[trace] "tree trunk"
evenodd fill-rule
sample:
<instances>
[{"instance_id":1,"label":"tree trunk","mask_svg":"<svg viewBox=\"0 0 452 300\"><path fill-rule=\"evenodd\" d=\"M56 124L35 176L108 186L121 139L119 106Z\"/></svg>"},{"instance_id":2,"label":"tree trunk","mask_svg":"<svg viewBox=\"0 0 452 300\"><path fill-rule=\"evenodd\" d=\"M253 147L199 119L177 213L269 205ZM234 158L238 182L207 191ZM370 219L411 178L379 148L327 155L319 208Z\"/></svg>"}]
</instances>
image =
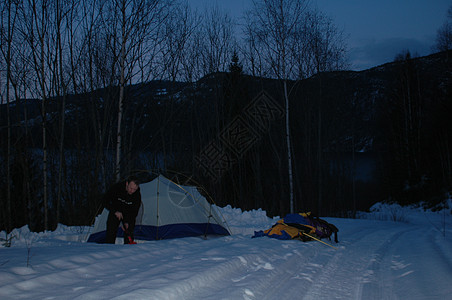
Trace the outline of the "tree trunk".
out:
<instances>
[{"instance_id":1,"label":"tree trunk","mask_svg":"<svg viewBox=\"0 0 452 300\"><path fill-rule=\"evenodd\" d=\"M41 51L40 55L40 59L41 83L41 93L42 101L41 105L42 111L41 110L42 118L42 140L43 162L42 172L43 176L43 190L44 212L44 230L48 230L48 193L47 170L47 139L46 134L47 130L46 107L45 77L45 42L44 37L45 33L44 31L46 19L45 20L46 3L42 3L42 11L41 28L42 32L39 35Z\"/></svg>"},{"instance_id":2,"label":"tree trunk","mask_svg":"<svg viewBox=\"0 0 452 300\"><path fill-rule=\"evenodd\" d=\"M318 208L317 215L319 216L322 212L322 178L322 124L322 95L321 78L319 79L320 83L319 95L318 106L318 129L317 127L318 139L317 149L318 169Z\"/></svg>"},{"instance_id":3,"label":"tree trunk","mask_svg":"<svg viewBox=\"0 0 452 300\"><path fill-rule=\"evenodd\" d=\"M12 40L11 17L11 1L8 1L8 39L6 63L7 63L6 94L7 106L6 104L7 116L7 160L6 164L7 170L7 210L6 231L8 232L12 230L12 224L11 215L12 211L11 206L11 170L10 166L11 162L11 131L10 106L10 90L11 68L11 46Z\"/></svg>"},{"instance_id":4,"label":"tree trunk","mask_svg":"<svg viewBox=\"0 0 452 300\"><path fill-rule=\"evenodd\" d=\"M59 86L61 86L63 95L62 99L60 119L60 133L59 156L58 186L57 205L56 220L57 224L60 223L60 216L62 193L62 181L64 153L64 143L65 121L65 115L66 93L66 85L64 81L63 70L62 46L61 43L61 11L60 4L59 0L56 1L57 9L57 38L59 58L59 68L60 82Z\"/></svg>"},{"instance_id":5,"label":"tree trunk","mask_svg":"<svg viewBox=\"0 0 452 300\"><path fill-rule=\"evenodd\" d=\"M294 213L294 199L293 178L292 161L291 144L290 133L289 112L289 100L287 88L287 80L284 80L284 93L285 101L286 123L286 140L287 144L288 166L288 171L289 185L290 207L290 213Z\"/></svg>"},{"instance_id":6,"label":"tree trunk","mask_svg":"<svg viewBox=\"0 0 452 300\"><path fill-rule=\"evenodd\" d=\"M123 22L122 31L121 47L120 64L120 84L118 110L117 142L116 143L116 181L119 182L121 175L120 171L121 171L120 167L121 163L121 125L123 110L124 93L125 79L125 47L126 41L125 22L126 16L125 5L123 2L122 13Z\"/></svg>"}]
</instances>

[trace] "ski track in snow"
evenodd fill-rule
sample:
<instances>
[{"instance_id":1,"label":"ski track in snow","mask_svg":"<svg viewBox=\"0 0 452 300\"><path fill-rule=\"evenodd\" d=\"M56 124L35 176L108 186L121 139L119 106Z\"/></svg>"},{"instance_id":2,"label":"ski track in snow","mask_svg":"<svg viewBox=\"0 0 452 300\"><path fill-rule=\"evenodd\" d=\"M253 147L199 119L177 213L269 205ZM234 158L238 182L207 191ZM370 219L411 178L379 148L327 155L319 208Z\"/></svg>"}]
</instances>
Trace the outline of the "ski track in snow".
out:
<instances>
[{"instance_id":1,"label":"ski track in snow","mask_svg":"<svg viewBox=\"0 0 452 300\"><path fill-rule=\"evenodd\" d=\"M411 299L446 299L452 295L452 285L443 280L437 282L434 278L452 278L452 262L448 253L452 247L452 239L444 238L438 230L411 224L364 220L326 219L339 227L339 244L332 244L337 250L317 242L283 241L263 237L252 239L248 236L238 235L206 240L191 238L147 242L135 245L104 245L81 243L66 243L55 241L53 247L32 244L30 259L31 267L26 267L27 248L0 248L0 299L217 299ZM21 251L23 255L8 255L9 251ZM62 289L68 293L61 295ZM433 296L430 291L437 291Z\"/></svg>"}]
</instances>

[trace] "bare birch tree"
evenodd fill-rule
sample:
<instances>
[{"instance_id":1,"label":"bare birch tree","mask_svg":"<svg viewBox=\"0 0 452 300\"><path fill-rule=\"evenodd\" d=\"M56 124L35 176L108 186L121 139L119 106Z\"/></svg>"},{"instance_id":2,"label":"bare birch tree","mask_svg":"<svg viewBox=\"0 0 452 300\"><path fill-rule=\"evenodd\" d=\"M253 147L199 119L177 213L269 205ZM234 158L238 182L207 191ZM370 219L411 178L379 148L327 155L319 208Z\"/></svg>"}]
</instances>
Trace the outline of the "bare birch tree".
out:
<instances>
[{"instance_id":1,"label":"bare birch tree","mask_svg":"<svg viewBox=\"0 0 452 300\"><path fill-rule=\"evenodd\" d=\"M8 0L5 4L0 7L1 11L1 20L2 28L0 32L1 44L1 49L3 60L6 64L6 83L5 81L6 93L5 97L6 99L7 129L7 136L6 181L7 188L6 203L6 222L5 226L8 233L12 228L12 224L11 217L12 213L11 192L11 129L10 106L11 92L10 94L11 81L12 49L13 37L17 16L17 3L13 3L13 0ZM6 13L6 20L4 20L4 16ZM2 27L6 24L6 28Z\"/></svg>"},{"instance_id":2,"label":"bare birch tree","mask_svg":"<svg viewBox=\"0 0 452 300\"><path fill-rule=\"evenodd\" d=\"M67 90L67 76L64 76L63 44L63 22L71 22L72 20L66 19L70 10L76 8L75 3L70 3L70 5L66 6L64 1L56 0L55 7L56 41L56 71L58 83L57 86L57 95L61 96L60 124L59 159L58 179L57 186L58 191L56 201L56 224L60 223L61 202L63 189L62 184L63 174L64 152L65 122Z\"/></svg>"},{"instance_id":3,"label":"bare birch tree","mask_svg":"<svg viewBox=\"0 0 452 300\"><path fill-rule=\"evenodd\" d=\"M49 22L49 9L47 1L43 0L27 0L24 12L25 27L23 32L27 43L31 50L32 55L31 59L33 68L36 76L36 88L30 91L41 99L42 145L42 166L43 188L44 220L44 229L48 230L48 184L47 171L48 167L47 154L47 117L46 108L50 87L48 77L48 61L49 57L48 48L49 30L48 26L52 23Z\"/></svg>"},{"instance_id":4,"label":"bare birch tree","mask_svg":"<svg viewBox=\"0 0 452 300\"><path fill-rule=\"evenodd\" d=\"M311 9L309 0L253 0L253 7L247 16L247 21L244 33L246 38L246 58L251 61L247 64L252 67L252 73L271 77L281 80L283 84L282 93L285 104L285 121L287 152L290 205L290 212L294 212L294 195L292 161L292 151L290 127L290 96L292 91L288 87L288 80L298 80L306 78L320 72L340 69L344 67L345 48L341 34L332 23L330 19ZM321 122L321 115L319 114L319 122ZM320 133L320 124L318 129Z\"/></svg>"},{"instance_id":5,"label":"bare birch tree","mask_svg":"<svg viewBox=\"0 0 452 300\"><path fill-rule=\"evenodd\" d=\"M297 59L300 65L299 69L304 71L304 75L308 77L318 73L342 69L347 66L345 58L346 48L342 34L332 22L330 18L318 11L312 10L307 15L303 28L300 32L305 36L304 49L306 56L301 59ZM323 100L323 94L322 77L319 75L318 80L319 84L317 106L317 174L318 198L317 196L318 213L320 213L323 203L323 170L324 166L323 151L324 146L323 142L324 128L323 124L324 120L323 115L324 108L322 104Z\"/></svg>"},{"instance_id":6,"label":"bare birch tree","mask_svg":"<svg viewBox=\"0 0 452 300\"><path fill-rule=\"evenodd\" d=\"M106 5L107 11L105 28L107 31L107 35L111 37L110 49L115 57L114 64L118 66L113 71L112 75L116 76L116 69L118 73L118 79L119 91L117 123L116 156L116 168L115 175L117 182L121 177L121 162L122 130L121 125L123 117L124 90L127 83L133 81L134 76L137 72L137 65L140 60L138 55L143 55L142 48L144 42L151 41L150 36L157 34L160 27L165 16L165 11L169 2L164 0L115 0ZM151 47L154 45L147 45L146 46Z\"/></svg>"},{"instance_id":7,"label":"bare birch tree","mask_svg":"<svg viewBox=\"0 0 452 300\"><path fill-rule=\"evenodd\" d=\"M24 119L20 127L15 126L11 134L11 142L15 145L11 153L14 159L15 166L20 166L21 173L19 179L11 183L10 187L15 189L11 197L19 197L12 200L16 210L11 214L13 226L22 225L26 222L33 229L35 224L33 210L36 204L33 200L33 195L31 191L33 185L32 180L33 175L31 171L32 158L31 149L29 126L27 94L29 95L31 84L31 74L32 66L30 62L31 52L28 46L24 41L23 27L24 23L23 15L24 7L23 1L8 1L5 5L10 3L11 13L14 15L12 28L14 29L11 39L11 52L15 55L11 55L9 77L10 99L16 100L16 107L21 107L22 111L21 116ZM22 210L22 214L17 217L18 209ZM8 28L8 25L2 28Z\"/></svg>"},{"instance_id":8,"label":"bare birch tree","mask_svg":"<svg viewBox=\"0 0 452 300\"><path fill-rule=\"evenodd\" d=\"M203 21L203 25L201 29L203 38L202 43L201 54L203 61L203 65L204 75L211 73L227 71L228 65L231 60L233 52L233 47L235 43L234 34L234 25L232 19L227 13L220 10L218 6L213 6L207 9Z\"/></svg>"},{"instance_id":9,"label":"bare birch tree","mask_svg":"<svg viewBox=\"0 0 452 300\"><path fill-rule=\"evenodd\" d=\"M271 75L283 81L283 97L285 101L285 113L286 135L288 167L289 190L290 204L290 212L294 213L293 169L292 171L292 151L290 131L289 108L289 94L287 82L293 75L295 67L290 50L294 43L300 43L297 33L298 25L302 20L307 9L307 1L301 0L265 0L261 1L253 1L253 8L249 13L248 39L260 45L264 61L268 63L267 67Z\"/></svg>"},{"instance_id":10,"label":"bare birch tree","mask_svg":"<svg viewBox=\"0 0 452 300\"><path fill-rule=\"evenodd\" d=\"M178 80L190 81L192 79L191 72L185 68L184 68L189 59L191 42L194 38L196 31L201 27L201 19L197 13L192 11L189 5L187 3L173 7L171 14L164 20L163 32L164 40L162 50L162 64L161 68L165 75L165 77L174 82Z\"/></svg>"}]
</instances>

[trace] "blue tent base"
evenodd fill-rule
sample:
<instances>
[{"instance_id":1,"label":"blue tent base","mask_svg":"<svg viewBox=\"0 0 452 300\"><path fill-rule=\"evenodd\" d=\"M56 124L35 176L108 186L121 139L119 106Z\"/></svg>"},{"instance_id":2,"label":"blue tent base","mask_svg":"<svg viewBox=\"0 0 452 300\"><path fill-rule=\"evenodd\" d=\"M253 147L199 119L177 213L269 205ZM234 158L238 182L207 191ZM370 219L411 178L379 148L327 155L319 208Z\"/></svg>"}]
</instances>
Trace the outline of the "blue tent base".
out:
<instances>
[{"instance_id":1,"label":"blue tent base","mask_svg":"<svg viewBox=\"0 0 452 300\"><path fill-rule=\"evenodd\" d=\"M216 224L194 223L187 223L183 224L174 224L162 226L139 225L135 226L134 235L135 240L157 240L178 238L189 237L213 235L229 235L229 233L223 226ZM89 235L88 242L103 243L105 242L106 230ZM123 232L121 228L118 228L117 237L124 237Z\"/></svg>"}]
</instances>

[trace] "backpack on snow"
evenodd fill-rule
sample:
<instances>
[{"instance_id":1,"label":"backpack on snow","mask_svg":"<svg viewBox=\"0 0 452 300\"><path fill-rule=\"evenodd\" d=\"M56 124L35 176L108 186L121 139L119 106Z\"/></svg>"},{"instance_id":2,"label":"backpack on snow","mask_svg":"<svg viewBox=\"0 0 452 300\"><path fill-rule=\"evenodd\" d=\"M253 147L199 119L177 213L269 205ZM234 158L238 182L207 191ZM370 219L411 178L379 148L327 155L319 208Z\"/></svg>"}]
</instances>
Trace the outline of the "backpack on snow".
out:
<instances>
[{"instance_id":1,"label":"backpack on snow","mask_svg":"<svg viewBox=\"0 0 452 300\"><path fill-rule=\"evenodd\" d=\"M321 238L319 239L327 238L331 241L331 236L334 232L334 241L338 244L338 238L337 236L338 228L334 225L318 217L313 217L309 211L308 213L290 214L286 215L284 219L284 223L288 225L299 229L309 234L313 234L314 232L306 232L306 227L314 228L316 237ZM305 236L307 235L302 235L304 241L310 240ZM302 217L304 221L300 221Z\"/></svg>"},{"instance_id":2,"label":"backpack on snow","mask_svg":"<svg viewBox=\"0 0 452 300\"><path fill-rule=\"evenodd\" d=\"M338 242L338 238L337 236L338 228L334 225L318 217L313 217L309 212L309 215L305 218L310 222L312 226L316 228L316 234L321 238L327 238L331 241L331 236L334 232L334 240L337 244Z\"/></svg>"}]
</instances>

